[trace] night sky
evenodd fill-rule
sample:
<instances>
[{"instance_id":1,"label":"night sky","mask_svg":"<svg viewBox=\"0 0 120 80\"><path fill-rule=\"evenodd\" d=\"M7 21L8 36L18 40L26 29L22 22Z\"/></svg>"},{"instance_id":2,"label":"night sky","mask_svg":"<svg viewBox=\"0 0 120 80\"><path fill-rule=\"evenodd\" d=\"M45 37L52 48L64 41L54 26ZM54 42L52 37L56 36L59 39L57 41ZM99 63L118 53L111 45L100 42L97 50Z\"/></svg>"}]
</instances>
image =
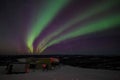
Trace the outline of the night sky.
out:
<instances>
[{"instance_id":1,"label":"night sky","mask_svg":"<svg viewBox=\"0 0 120 80\"><path fill-rule=\"evenodd\" d=\"M120 2L119 0L0 0L0 54L29 54L27 55L34 54L38 54L42 55L46 54L50 55L51 54L61 54L59 55L65 54L69 55L73 54L86 55L120 55L120 12L119 8Z\"/></svg>"}]
</instances>

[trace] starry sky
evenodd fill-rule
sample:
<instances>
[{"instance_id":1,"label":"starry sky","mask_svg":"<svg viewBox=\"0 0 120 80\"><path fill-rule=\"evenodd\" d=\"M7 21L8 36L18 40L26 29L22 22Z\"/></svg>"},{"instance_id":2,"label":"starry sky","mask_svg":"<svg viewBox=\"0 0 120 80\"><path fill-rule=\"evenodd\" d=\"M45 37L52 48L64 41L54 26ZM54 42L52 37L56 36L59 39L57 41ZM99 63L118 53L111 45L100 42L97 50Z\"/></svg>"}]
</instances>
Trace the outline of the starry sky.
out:
<instances>
[{"instance_id":1,"label":"starry sky","mask_svg":"<svg viewBox=\"0 0 120 80\"><path fill-rule=\"evenodd\" d=\"M43 54L48 55L54 54L63 55L79 54L80 55L120 55L120 10L119 4L120 6L120 1L118 0L0 0L0 54L5 54L26 55L36 54L41 55Z\"/></svg>"}]
</instances>

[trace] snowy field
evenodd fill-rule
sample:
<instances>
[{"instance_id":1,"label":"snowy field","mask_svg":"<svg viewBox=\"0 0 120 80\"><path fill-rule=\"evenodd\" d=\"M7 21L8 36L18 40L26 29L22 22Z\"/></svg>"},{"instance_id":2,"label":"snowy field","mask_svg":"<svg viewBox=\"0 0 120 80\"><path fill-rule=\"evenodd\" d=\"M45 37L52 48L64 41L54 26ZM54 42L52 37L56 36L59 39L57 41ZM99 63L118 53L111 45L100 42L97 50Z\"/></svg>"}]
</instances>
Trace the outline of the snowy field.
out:
<instances>
[{"instance_id":1,"label":"snowy field","mask_svg":"<svg viewBox=\"0 0 120 80\"><path fill-rule=\"evenodd\" d=\"M30 72L31 73L19 74L8 74L10 75L3 74L1 73L0 76L0 80L120 80L120 71L115 71L105 70L101 70L89 69L79 68L67 66L63 66L59 69L58 69L47 71L44 72L40 70L36 70L35 72L35 70ZM4 69L0 68L0 72L2 72Z\"/></svg>"}]
</instances>

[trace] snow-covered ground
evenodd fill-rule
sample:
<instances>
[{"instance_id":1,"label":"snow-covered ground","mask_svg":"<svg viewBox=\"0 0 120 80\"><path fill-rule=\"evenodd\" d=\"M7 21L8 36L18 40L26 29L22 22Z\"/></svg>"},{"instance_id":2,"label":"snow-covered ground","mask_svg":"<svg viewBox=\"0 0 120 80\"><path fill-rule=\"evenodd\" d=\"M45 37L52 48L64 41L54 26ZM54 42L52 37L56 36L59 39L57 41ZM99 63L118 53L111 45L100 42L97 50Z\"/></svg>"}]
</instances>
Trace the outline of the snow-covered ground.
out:
<instances>
[{"instance_id":1,"label":"snow-covered ground","mask_svg":"<svg viewBox=\"0 0 120 80\"><path fill-rule=\"evenodd\" d=\"M10 74L8 75L4 74L0 74L0 80L120 80L120 71L115 71L103 70L87 69L74 67L68 66L63 66L59 69L58 69L42 72L44 71L39 70L35 70L30 72L31 73L19 74ZM3 69L1 67L0 71L1 73Z\"/></svg>"}]
</instances>

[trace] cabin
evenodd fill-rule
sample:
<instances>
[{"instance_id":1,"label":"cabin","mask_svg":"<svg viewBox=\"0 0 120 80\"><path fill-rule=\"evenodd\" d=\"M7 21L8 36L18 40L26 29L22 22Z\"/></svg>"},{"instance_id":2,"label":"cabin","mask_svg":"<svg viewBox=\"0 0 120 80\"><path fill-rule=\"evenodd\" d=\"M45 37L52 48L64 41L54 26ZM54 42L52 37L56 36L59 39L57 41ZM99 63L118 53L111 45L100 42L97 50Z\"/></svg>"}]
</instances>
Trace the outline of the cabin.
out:
<instances>
[{"instance_id":1,"label":"cabin","mask_svg":"<svg viewBox=\"0 0 120 80\"><path fill-rule=\"evenodd\" d=\"M59 65L59 59L55 58L30 58L26 61L29 63L30 63L30 68L37 69L42 69L46 68L48 70L54 69L56 66L54 65Z\"/></svg>"},{"instance_id":2,"label":"cabin","mask_svg":"<svg viewBox=\"0 0 120 80\"><path fill-rule=\"evenodd\" d=\"M20 58L22 59L17 59L17 62L10 62L7 66L6 70L8 74L17 73L15 74L22 73L26 73L30 72L31 69L35 69L48 70L52 70L56 68L56 66L58 66L60 61L59 60L58 58L36 58L30 57L32 58L22 58L24 59Z\"/></svg>"}]
</instances>

